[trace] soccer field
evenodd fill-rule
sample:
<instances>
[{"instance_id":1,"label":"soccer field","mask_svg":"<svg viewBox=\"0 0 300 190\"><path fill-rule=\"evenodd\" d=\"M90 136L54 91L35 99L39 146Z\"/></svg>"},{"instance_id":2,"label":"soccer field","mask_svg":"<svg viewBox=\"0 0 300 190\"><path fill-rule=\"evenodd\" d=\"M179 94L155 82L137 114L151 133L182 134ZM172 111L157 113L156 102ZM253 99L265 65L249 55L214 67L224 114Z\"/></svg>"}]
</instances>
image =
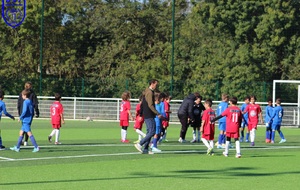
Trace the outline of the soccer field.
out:
<instances>
[{"instance_id":1,"label":"soccer field","mask_svg":"<svg viewBox=\"0 0 300 190\"><path fill-rule=\"evenodd\" d=\"M181 144L177 142L180 126L173 124L168 129L168 142L160 145L162 153L151 155L143 155L137 152L132 143L128 144L120 144L120 128L118 123L108 122L67 121L61 131L61 145L48 144L47 137L52 130L49 120L40 120L34 119L32 129L34 135L41 149L39 153L32 153L32 146L22 147L19 153L9 150L0 151L0 189L106 189L131 190L146 189L173 189L240 189L246 190L261 189L299 189L300 168L299 163L300 151L300 129L294 128L282 128L287 140L285 144L264 144L264 137L265 128L261 127L257 130L256 147L250 147L248 143L241 143L242 159L235 158L235 149L231 149L227 158L222 155L223 150L215 149L215 156L206 156L206 147L201 143L189 143ZM21 123L3 118L0 124L3 142L7 148L16 144ZM128 131L128 139L134 141L138 138L131 125ZM187 135L187 140L191 140L191 128ZM276 133L276 141L281 140Z\"/></svg>"}]
</instances>

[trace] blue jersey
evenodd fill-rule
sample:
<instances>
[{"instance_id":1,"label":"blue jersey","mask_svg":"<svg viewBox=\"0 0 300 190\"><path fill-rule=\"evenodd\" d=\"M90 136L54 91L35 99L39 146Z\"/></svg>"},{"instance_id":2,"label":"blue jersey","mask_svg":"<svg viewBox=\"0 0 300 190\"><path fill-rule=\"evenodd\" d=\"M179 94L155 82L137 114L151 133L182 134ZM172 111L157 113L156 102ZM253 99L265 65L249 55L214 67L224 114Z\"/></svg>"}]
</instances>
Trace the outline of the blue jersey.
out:
<instances>
[{"instance_id":1,"label":"blue jersey","mask_svg":"<svg viewBox=\"0 0 300 190\"><path fill-rule=\"evenodd\" d=\"M165 106L164 102L160 102L161 110L161 112L162 110L161 115L166 118Z\"/></svg>"},{"instance_id":2,"label":"blue jersey","mask_svg":"<svg viewBox=\"0 0 300 190\"><path fill-rule=\"evenodd\" d=\"M248 113L247 111L244 115L243 113L243 123L249 124L248 123ZM246 108L248 105L249 104L243 103L240 109L241 109L242 112L244 112Z\"/></svg>"},{"instance_id":3,"label":"blue jersey","mask_svg":"<svg viewBox=\"0 0 300 190\"><path fill-rule=\"evenodd\" d=\"M273 108L272 116L271 114L270 122L272 119L273 124L280 125L281 125L282 119L282 118L284 114L283 108L279 105L280 106L275 106L277 107Z\"/></svg>"},{"instance_id":4,"label":"blue jersey","mask_svg":"<svg viewBox=\"0 0 300 190\"><path fill-rule=\"evenodd\" d=\"M159 114L162 115L162 113L165 111L161 109L163 109L163 105L162 107L160 103L159 104L155 104L155 107ZM155 118L156 127L160 127L161 125L161 120L160 117L159 119L157 115Z\"/></svg>"},{"instance_id":5,"label":"blue jersey","mask_svg":"<svg viewBox=\"0 0 300 190\"><path fill-rule=\"evenodd\" d=\"M22 123L25 124L31 125L32 120L34 115L34 108L31 100L30 99L26 99L23 103L22 115L21 113L20 118L21 121L22 119Z\"/></svg>"},{"instance_id":6,"label":"blue jersey","mask_svg":"<svg viewBox=\"0 0 300 190\"><path fill-rule=\"evenodd\" d=\"M1 100L0 101L0 120L2 116L2 112L7 116L11 118L13 117L13 116L9 114L6 110L6 106L4 102Z\"/></svg>"},{"instance_id":7,"label":"blue jersey","mask_svg":"<svg viewBox=\"0 0 300 190\"><path fill-rule=\"evenodd\" d=\"M266 105L265 112L265 123L271 122L270 121L270 119L272 115L273 111L273 107L268 105L267 107Z\"/></svg>"},{"instance_id":8,"label":"blue jersey","mask_svg":"<svg viewBox=\"0 0 300 190\"><path fill-rule=\"evenodd\" d=\"M217 111L216 109L217 113L217 116L221 115L228 107L228 103L226 102L221 102L218 106ZM226 122L226 117L221 117L223 118L219 119L219 122Z\"/></svg>"}]
</instances>

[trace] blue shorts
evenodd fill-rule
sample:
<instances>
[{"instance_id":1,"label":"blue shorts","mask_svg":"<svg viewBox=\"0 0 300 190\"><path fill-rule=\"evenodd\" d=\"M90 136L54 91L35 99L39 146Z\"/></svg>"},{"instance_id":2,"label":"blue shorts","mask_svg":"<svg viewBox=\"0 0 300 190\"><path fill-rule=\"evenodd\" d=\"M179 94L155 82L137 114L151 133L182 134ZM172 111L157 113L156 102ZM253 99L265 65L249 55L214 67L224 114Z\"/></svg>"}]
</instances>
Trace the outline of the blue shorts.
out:
<instances>
[{"instance_id":1,"label":"blue shorts","mask_svg":"<svg viewBox=\"0 0 300 190\"><path fill-rule=\"evenodd\" d=\"M281 126L281 124L277 124L273 123L271 127L272 127L272 130L280 130Z\"/></svg>"},{"instance_id":2,"label":"blue shorts","mask_svg":"<svg viewBox=\"0 0 300 190\"><path fill-rule=\"evenodd\" d=\"M247 122L242 122L241 124L241 128L244 128L249 125L248 124Z\"/></svg>"},{"instance_id":3,"label":"blue shorts","mask_svg":"<svg viewBox=\"0 0 300 190\"><path fill-rule=\"evenodd\" d=\"M219 122L218 127L219 130L226 131L226 122Z\"/></svg>"},{"instance_id":4,"label":"blue shorts","mask_svg":"<svg viewBox=\"0 0 300 190\"><path fill-rule=\"evenodd\" d=\"M30 124L24 124L23 122L21 130L25 132L30 132L31 130L31 128Z\"/></svg>"},{"instance_id":5,"label":"blue shorts","mask_svg":"<svg viewBox=\"0 0 300 190\"><path fill-rule=\"evenodd\" d=\"M272 127L272 123L265 123L267 128L270 127L271 128Z\"/></svg>"},{"instance_id":6,"label":"blue shorts","mask_svg":"<svg viewBox=\"0 0 300 190\"><path fill-rule=\"evenodd\" d=\"M161 132L161 126L157 126L156 124L156 127L155 134L159 135Z\"/></svg>"}]
</instances>

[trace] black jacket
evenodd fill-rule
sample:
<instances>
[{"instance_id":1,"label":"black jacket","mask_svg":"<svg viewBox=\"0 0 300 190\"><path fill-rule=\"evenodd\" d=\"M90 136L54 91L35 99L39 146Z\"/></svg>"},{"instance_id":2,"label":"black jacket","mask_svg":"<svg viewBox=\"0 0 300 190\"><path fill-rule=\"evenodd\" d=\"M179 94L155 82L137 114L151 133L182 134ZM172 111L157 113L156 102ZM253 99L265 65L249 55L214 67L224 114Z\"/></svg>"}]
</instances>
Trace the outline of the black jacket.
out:
<instances>
[{"instance_id":1,"label":"black jacket","mask_svg":"<svg viewBox=\"0 0 300 190\"><path fill-rule=\"evenodd\" d=\"M188 117L192 120L190 121L194 121L195 119L193 112L194 102L196 98L197 97L193 94L190 94L189 96L184 99L180 107L179 106L178 114L179 118L181 116L186 117Z\"/></svg>"},{"instance_id":2,"label":"black jacket","mask_svg":"<svg viewBox=\"0 0 300 190\"><path fill-rule=\"evenodd\" d=\"M35 93L31 88L30 91L31 92L29 96L29 99L32 101L35 112L36 117L39 117L39 113L40 115L38 105L39 103L37 97ZM22 93L20 93L19 96L17 106L19 117L22 114L23 106L24 99L22 97Z\"/></svg>"}]
</instances>

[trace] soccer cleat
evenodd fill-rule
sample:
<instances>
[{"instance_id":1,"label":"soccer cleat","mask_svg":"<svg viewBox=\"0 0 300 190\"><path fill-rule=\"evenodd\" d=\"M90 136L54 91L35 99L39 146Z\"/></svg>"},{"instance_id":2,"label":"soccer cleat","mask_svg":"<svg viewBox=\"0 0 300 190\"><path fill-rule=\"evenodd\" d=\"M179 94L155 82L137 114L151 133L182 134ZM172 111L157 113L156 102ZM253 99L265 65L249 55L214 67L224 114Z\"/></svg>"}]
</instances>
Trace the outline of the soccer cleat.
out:
<instances>
[{"instance_id":1,"label":"soccer cleat","mask_svg":"<svg viewBox=\"0 0 300 190\"><path fill-rule=\"evenodd\" d=\"M227 155L224 151L223 154L225 157L228 157L228 153Z\"/></svg>"},{"instance_id":2,"label":"soccer cleat","mask_svg":"<svg viewBox=\"0 0 300 190\"><path fill-rule=\"evenodd\" d=\"M286 142L286 139L281 139L280 143L279 141L280 144Z\"/></svg>"},{"instance_id":3,"label":"soccer cleat","mask_svg":"<svg viewBox=\"0 0 300 190\"><path fill-rule=\"evenodd\" d=\"M213 151L212 147L211 149L210 147L207 151L207 155L211 155L211 154Z\"/></svg>"},{"instance_id":4,"label":"soccer cleat","mask_svg":"<svg viewBox=\"0 0 300 190\"><path fill-rule=\"evenodd\" d=\"M152 150L153 153L160 153L162 151L160 149L153 147Z\"/></svg>"},{"instance_id":5,"label":"soccer cleat","mask_svg":"<svg viewBox=\"0 0 300 190\"><path fill-rule=\"evenodd\" d=\"M143 153L142 148L142 146L138 143L137 143L134 145L137 150L141 153Z\"/></svg>"},{"instance_id":6,"label":"soccer cleat","mask_svg":"<svg viewBox=\"0 0 300 190\"><path fill-rule=\"evenodd\" d=\"M35 152L33 153L38 152L39 152L40 148L39 150L39 147L35 147L37 148L34 148L32 152Z\"/></svg>"},{"instance_id":7,"label":"soccer cleat","mask_svg":"<svg viewBox=\"0 0 300 190\"><path fill-rule=\"evenodd\" d=\"M271 140L270 139L266 139L265 142L267 143L271 143Z\"/></svg>"},{"instance_id":8,"label":"soccer cleat","mask_svg":"<svg viewBox=\"0 0 300 190\"><path fill-rule=\"evenodd\" d=\"M52 143L52 136L48 136L48 139L49 143Z\"/></svg>"},{"instance_id":9,"label":"soccer cleat","mask_svg":"<svg viewBox=\"0 0 300 190\"><path fill-rule=\"evenodd\" d=\"M255 143L253 142L251 142L251 146L255 146Z\"/></svg>"},{"instance_id":10,"label":"soccer cleat","mask_svg":"<svg viewBox=\"0 0 300 190\"><path fill-rule=\"evenodd\" d=\"M16 147L18 146L13 146L15 147L11 147L10 150L12 150L16 152L19 152L20 150L21 149Z\"/></svg>"},{"instance_id":11,"label":"soccer cleat","mask_svg":"<svg viewBox=\"0 0 300 190\"><path fill-rule=\"evenodd\" d=\"M28 142L24 141L23 145L26 146L28 145Z\"/></svg>"},{"instance_id":12,"label":"soccer cleat","mask_svg":"<svg viewBox=\"0 0 300 190\"><path fill-rule=\"evenodd\" d=\"M241 158L241 154L239 152L237 155L236 153L236 158Z\"/></svg>"},{"instance_id":13,"label":"soccer cleat","mask_svg":"<svg viewBox=\"0 0 300 190\"><path fill-rule=\"evenodd\" d=\"M55 142L55 145L59 145L63 143L60 142Z\"/></svg>"},{"instance_id":14,"label":"soccer cleat","mask_svg":"<svg viewBox=\"0 0 300 190\"><path fill-rule=\"evenodd\" d=\"M129 140L127 139L120 141L123 143L129 143Z\"/></svg>"}]
</instances>

